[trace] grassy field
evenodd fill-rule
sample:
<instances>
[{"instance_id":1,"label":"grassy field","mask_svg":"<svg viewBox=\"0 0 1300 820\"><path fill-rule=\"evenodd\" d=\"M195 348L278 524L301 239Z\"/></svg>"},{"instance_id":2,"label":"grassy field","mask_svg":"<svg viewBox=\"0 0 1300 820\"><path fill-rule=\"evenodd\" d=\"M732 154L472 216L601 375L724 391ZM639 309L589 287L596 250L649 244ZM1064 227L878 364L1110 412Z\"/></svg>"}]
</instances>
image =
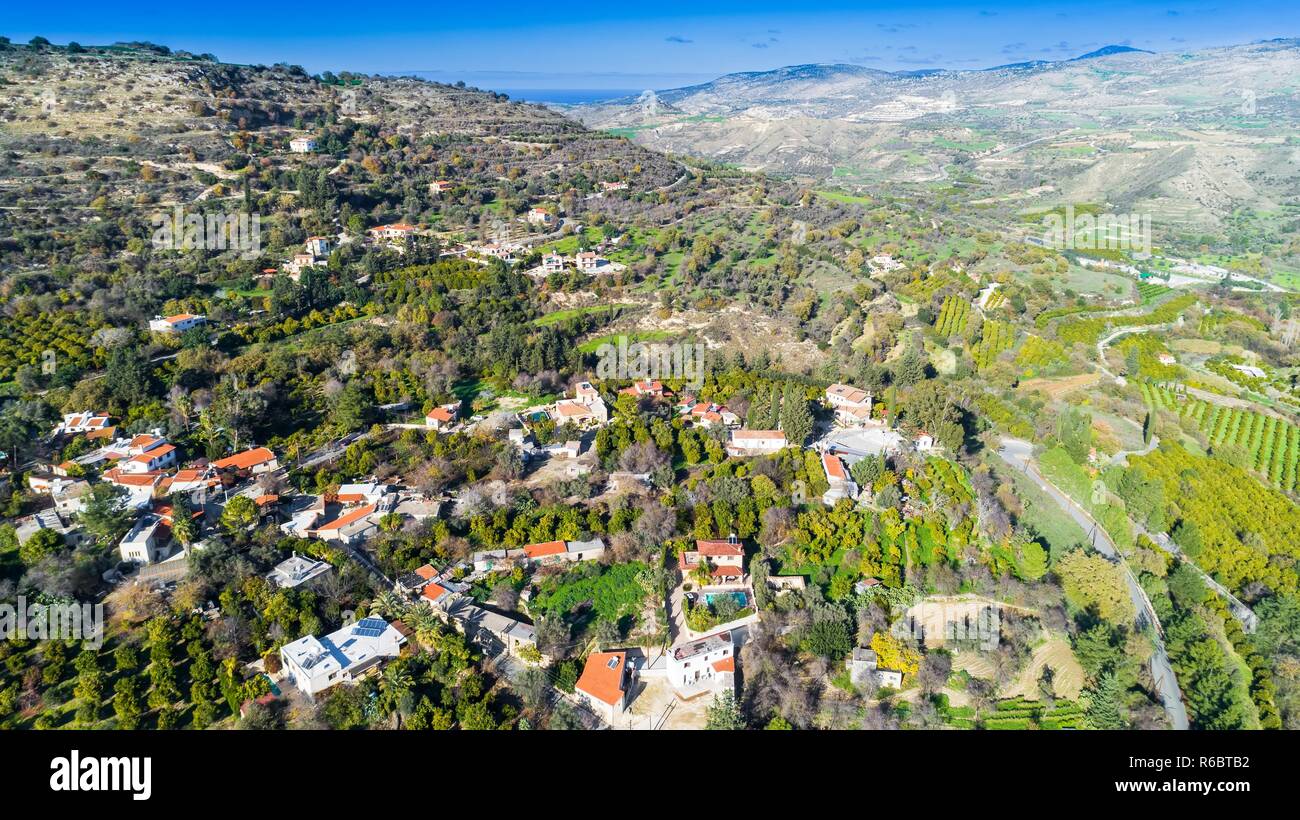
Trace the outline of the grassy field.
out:
<instances>
[{"instance_id":1,"label":"grassy field","mask_svg":"<svg viewBox=\"0 0 1300 820\"><path fill-rule=\"evenodd\" d=\"M564 309L547 314L534 320L533 324L540 326L545 326L557 323L588 314L604 311L616 312L624 308L635 306L627 303L618 303L611 305L595 305L577 308Z\"/></svg>"}]
</instances>

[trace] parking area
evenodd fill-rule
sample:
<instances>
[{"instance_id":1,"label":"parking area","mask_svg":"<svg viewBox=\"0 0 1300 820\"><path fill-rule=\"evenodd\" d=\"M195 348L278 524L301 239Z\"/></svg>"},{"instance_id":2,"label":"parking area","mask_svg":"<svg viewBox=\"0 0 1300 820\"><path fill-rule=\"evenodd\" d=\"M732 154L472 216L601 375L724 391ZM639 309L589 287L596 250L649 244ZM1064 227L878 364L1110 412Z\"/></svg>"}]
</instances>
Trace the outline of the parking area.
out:
<instances>
[{"instance_id":1,"label":"parking area","mask_svg":"<svg viewBox=\"0 0 1300 820\"><path fill-rule=\"evenodd\" d=\"M850 465L863 457L902 451L905 447L905 442L901 434L894 430L883 427L866 427L864 428L837 428L832 430L816 442L816 447L823 451L834 447L841 455Z\"/></svg>"}]
</instances>

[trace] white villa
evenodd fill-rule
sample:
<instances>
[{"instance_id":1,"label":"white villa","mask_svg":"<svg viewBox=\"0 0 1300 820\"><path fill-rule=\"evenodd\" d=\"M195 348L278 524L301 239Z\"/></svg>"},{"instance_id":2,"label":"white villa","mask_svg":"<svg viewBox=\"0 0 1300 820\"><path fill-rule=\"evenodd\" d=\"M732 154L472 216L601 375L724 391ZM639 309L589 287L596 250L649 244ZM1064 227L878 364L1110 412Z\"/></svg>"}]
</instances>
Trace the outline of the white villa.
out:
<instances>
[{"instance_id":1,"label":"white villa","mask_svg":"<svg viewBox=\"0 0 1300 820\"><path fill-rule=\"evenodd\" d=\"M568 422L573 422L581 426L600 426L608 423L609 417L608 408L594 387L588 382L580 382L575 389L575 398L557 401L549 412L550 417L558 426Z\"/></svg>"},{"instance_id":2,"label":"white villa","mask_svg":"<svg viewBox=\"0 0 1300 820\"><path fill-rule=\"evenodd\" d=\"M161 517L150 512L139 518L131 529L119 544L119 550L122 560L139 564L153 564L167 556L170 542L170 528L165 525Z\"/></svg>"},{"instance_id":3,"label":"white villa","mask_svg":"<svg viewBox=\"0 0 1300 820\"><path fill-rule=\"evenodd\" d=\"M348 625L322 638L307 636L281 647L280 654L289 682L310 697L335 685L354 681L388 659L398 657L407 638L396 627L381 618L369 617Z\"/></svg>"},{"instance_id":4,"label":"white villa","mask_svg":"<svg viewBox=\"0 0 1300 820\"><path fill-rule=\"evenodd\" d=\"M206 322L206 316L186 313L182 313L166 317L157 316L149 322L149 329L154 332L167 333L181 333L193 328L203 326Z\"/></svg>"},{"instance_id":5,"label":"white villa","mask_svg":"<svg viewBox=\"0 0 1300 820\"><path fill-rule=\"evenodd\" d=\"M827 401L835 411L836 421L845 426L861 426L872 422L873 398L871 393L852 386L841 384L832 384L825 392Z\"/></svg>"},{"instance_id":6,"label":"white villa","mask_svg":"<svg viewBox=\"0 0 1300 820\"><path fill-rule=\"evenodd\" d=\"M787 440L784 432L777 430L761 430L739 429L730 431L729 439L726 449L729 455L741 457L762 455L776 453L787 446Z\"/></svg>"},{"instance_id":7,"label":"white villa","mask_svg":"<svg viewBox=\"0 0 1300 820\"><path fill-rule=\"evenodd\" d=\"M309 153L316 150L317 144L315 140L309 137L303 136L292 138L289 143L291 152L296 153Z\"/></svg>"},{"instance_id":8,"label":"white villa","mask_svg":"<svg viewBox=\"0 0 1300 820\"><path fill-rule=\"evenodd\" d=\"M331 565L323 561L314 560L294 552L291 557L281 562L266 576L277 588L290 589L309 584L326 575L333 569Z\"/></svg>"},{"instance_id":9,"label":"white villa","mask_svg":"<svg viewBox=\"0 0 1300 820\"><path fill-rule=\"evenodd\" d=\"M725 631L669 648L667 655L667 673L669 682L678 693L697 694L701 689L720 690L734 687L735 663L735 648L731 631Z\"/></svg>"}]
</instances>

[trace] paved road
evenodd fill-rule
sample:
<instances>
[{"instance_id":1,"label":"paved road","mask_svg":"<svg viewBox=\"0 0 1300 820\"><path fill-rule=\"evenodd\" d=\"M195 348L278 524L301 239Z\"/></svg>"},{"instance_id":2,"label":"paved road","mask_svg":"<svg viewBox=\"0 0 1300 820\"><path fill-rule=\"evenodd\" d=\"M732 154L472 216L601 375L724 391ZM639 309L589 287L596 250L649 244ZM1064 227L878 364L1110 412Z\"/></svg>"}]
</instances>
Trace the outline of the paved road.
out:
<instances>
[{"instance_id":1,"label":"paved road","mask_svg":"<svg viewBox=\"0 0 1300 820\"><path fill-rule=\"evenodd\" d=\"M1029 442L1005 437L997 454L1008 464L1034 479L1040 488L1060 506L1090 536L1093 546L1104 555L1119 563L1123 567L1130 596L1139 615L1139 628L1145 621L1154 627L1151 636L1154 649L1151 659L1151 672L1172 727L1177 730L1187 730L1189 726L1186 710L1163 640L1163 631L1152 605L1108 534L1075 502L1044 478L1032 464L1032 446Z\"/></svg>"}]
</instances>

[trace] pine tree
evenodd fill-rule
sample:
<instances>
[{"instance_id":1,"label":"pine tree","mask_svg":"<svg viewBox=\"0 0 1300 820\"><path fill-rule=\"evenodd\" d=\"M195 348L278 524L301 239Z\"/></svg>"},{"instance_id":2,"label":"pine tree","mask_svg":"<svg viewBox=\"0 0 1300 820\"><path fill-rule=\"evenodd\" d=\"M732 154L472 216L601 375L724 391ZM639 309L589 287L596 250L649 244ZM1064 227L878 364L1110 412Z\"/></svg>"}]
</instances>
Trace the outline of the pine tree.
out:
<instances>
[{"instance_id":1,"label":"pine tree","mask_svg":"<svg viewBox=\"0 0 1300 820\"><path fill-rule=\"evenodd\" d=\"M785 433L788 444L792 446L801 447L812 432L814 421L802 391L797 385L791 384L786 389L780 416L781 428Z\"/></svg>"},{"instance_id":2,"label":"pine tree","mask_svg":"<svg viewBox=\"0 0 1300 820\"><path fill-rule=\"evenodd\" d=\"M1122 687L1116 674L1107 670L1099 676L1096 687L1088 692L1089 700L1087 711L1088 720L1092 728L1102 730L1109 729L1113 730L1129 728L1125 713Z\"/></svg>"}]
</instances>

